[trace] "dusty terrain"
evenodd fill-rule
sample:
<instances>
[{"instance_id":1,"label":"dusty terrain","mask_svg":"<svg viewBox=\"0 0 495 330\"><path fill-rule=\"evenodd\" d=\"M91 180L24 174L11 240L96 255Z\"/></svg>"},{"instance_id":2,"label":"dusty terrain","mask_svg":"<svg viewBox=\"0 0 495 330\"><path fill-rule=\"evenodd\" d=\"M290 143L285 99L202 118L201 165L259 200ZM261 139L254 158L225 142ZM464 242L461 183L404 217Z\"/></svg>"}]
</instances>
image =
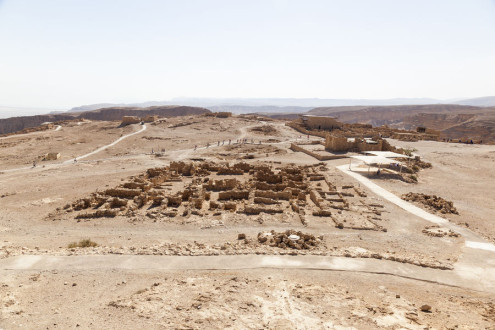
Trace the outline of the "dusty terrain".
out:
<instances>
[{"instance_id":1,"label":"dusty terrain","mask_svg":"<svg viewBox=\"0 0 495 330\"><path fill-rule=\"evenodd\" d=\"M85 121L55 129L0 139L0 328L225 328L411 328L495 328L495 251L491 251L495 236L493 217L495 147L483 145L465 145L423 141L413 143L389 140L394 146L412 148L434 167L419 171L417 185L385 176L371 176L360 182L340 168L349 163L346 158L322 162L289 148L291 143L319 139L304 137L281 121L265 121L252 117L220 118L188 115L158 122L119 127L119 122ZM410 192L436 195L452 202L459 214L436 214L449 221L437 223L375 192L368 180L399 197ZM61 152L59 160L31 162L47 152ZM91 247L68 247L86 238L98 245Z\"/></svg>"}]
</instances>

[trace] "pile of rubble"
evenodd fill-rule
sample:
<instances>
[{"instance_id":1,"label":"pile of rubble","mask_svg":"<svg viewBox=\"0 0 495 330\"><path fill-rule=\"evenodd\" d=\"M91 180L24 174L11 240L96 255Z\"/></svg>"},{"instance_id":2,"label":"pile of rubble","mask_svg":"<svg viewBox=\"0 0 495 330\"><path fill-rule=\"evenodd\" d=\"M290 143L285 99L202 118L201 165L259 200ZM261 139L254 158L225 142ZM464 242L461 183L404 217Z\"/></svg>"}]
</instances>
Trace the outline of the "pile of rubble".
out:
<instances>
[{"instance_id":1,"label":"pile of rubble","mask_svg":"<svg viewBox=\"0 0 495 330\"><path fill-rule=\"evenodd\" d=\"M318 237L318 238L311 234L306 234L299 231L291 230L287 230L284 232L280 232L278 233L273 230L270 232L258 233L258 242L263 244L267 244L272 247L278 247L284 249L290 248L300 250L307 249L305 250L311 249L318 246L322 242L323 238L322 236Z\"/></svg>"},{"instance_id":2,"label":"pile of rubble","mask_svg":"<svg viewBox=\"0 0 495 330\"><path fill-rule=\"evenodd\" d=\"M404 164L408 164L408 166L407 167L403 167L402 170L403 172L412 174L417 173L422 169L432 168L432 164L428 162L422 160L418 157L412 159L402 158L396 159L399 161L403 162Z\"/></svg>"},{"instance_id":3,"label":"pile of rubble","mask_svg":"<svg viewBox=\"0 0 495 330\"><path fill-rule=\"evenodd\" d=\"M420 193L414 193L410 192L401 196L402 200L411 201L423 204L433 210L439 211L443 214L459 214L455 207L453 206L453 202L444 199L435 195L428 195Z\"/></svg>"},{"instance_id":4,"label":"pile of rubble","mask_svg":"<svg viewBox=\"0 0 495 330\"><path fill-rule=\"evenodd\" d=\"M250 129L251 132L258 132L267 135L272 135L270 136L277 135L278 131L277 130L274 126L270 125L260 125L262 126L257 126Z\"/></svg>"},{"instance_id":5,"label":"pile of rubble","mask_svg":"<svg viewBox=\"0 0 495 330\"><path fill-rule=\"evenodd\" d=\"M427 235L429 236L436 237L446 237L444 236L453 237L460 237L460 234L457 233L447 228L441 227L437 225L431 225L433 226L428 226L423 229L422 232Z\"/></svg>"},{"instance_id":6,"label":"pile of rubble","mask_svg":"<svg viewBox=\"0 0 495 330\"><path fill-rule=\"evenodd\" d=\"M311 235L309 239L305 242L309 249L305 249L300 243L295 242L292 248L285 243L285 248L280 246L283 241L286 232L272 234L270 235L263 234L259 236L281 237L281 243L275 245L275 239L271 244L269 238L263 243L248 238L243 234L239 234L239 239L235 242L229 242L212 244L197 242L164 243L140 246L107 246L101 245L90 247L85 247L50 249L31 248L19 246L0 246L0 259L21 255L40 255L63 256L86 255L159 255L182 256L206 256L229 255L308 255L335 256L351 258L366 258L388 260L400 263L411 264L423 267L439 269L453 269L452 260L439 260L429 255L389 251L383 252L368 250L361 247L328 247L321 236L317 238ZM290 235L297 235L298 231L287 236L288 241ZM317 242L312 246L311 241ZM298 249L296 243L301 245ZM299 236L304 238L304 233Z\"/></svg>"}]
</instances>

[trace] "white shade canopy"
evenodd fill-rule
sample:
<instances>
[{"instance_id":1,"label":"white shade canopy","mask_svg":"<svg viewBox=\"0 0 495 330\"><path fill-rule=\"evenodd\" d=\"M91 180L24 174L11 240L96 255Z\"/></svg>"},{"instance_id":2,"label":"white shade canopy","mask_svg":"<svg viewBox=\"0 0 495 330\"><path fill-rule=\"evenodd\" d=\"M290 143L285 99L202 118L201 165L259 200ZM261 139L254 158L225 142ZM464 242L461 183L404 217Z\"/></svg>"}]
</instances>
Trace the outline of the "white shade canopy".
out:
<instances>
[{"instance_id":1,"label":"white shade canopy","mask_svg":"<svg viewBox=\"0 0 495 330\"><path fill-rule=\"evenodd\" d=\"M406 155L393 152L389 151L365 151L364 153L387 158L412 158Z\"/></svg>"},{"instance_id":2,"label":"white shade canopy","mask_svg":"<svg viewBox=\"0 0 495 330\"><path fill-rule=\"evenodd\" d=\"M356 155L358 156L351 156L351 158L357 159L363 161L366 165L377 164L381 165L384 164L388 164L397 163L397 161L392 160L388 158L386 158L382 156L362 156Z\"/></svg>"}]
</instances>

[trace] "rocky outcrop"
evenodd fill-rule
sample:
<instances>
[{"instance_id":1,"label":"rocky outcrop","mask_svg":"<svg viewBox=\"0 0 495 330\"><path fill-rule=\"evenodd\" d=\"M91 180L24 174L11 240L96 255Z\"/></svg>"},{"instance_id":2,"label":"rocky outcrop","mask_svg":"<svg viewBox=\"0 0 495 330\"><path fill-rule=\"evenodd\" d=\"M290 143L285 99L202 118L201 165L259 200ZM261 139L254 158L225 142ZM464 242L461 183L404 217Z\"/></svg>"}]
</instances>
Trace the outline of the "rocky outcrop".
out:
<instances>
[{"instance_id":1,"label":"rocky outcrop","mask_svg":"<svg viewBox=\"0 0 495 330\"><path fill-rule=\"evenodd\" d=\"M104 108L79 114L79 117L92 120L107 120L105 121L121 120L123 116L135 116L140 118L148 116L157 115L163 117L170 117L194 115L198 115L210 112L210 111L204 108L181 106L158 106L154 107L143 108L133 107L118 107Z\"/></svg>"},{"instance_id":2,"label":"rocky outcrop","mask_svg":"<svg viewBox=\"0 0 495 330\"><path fill-rule=\"evenodd\" d=\"M46 122L53 122L74 119L74 115L38 115L36 116L31 116L15 117L0 119L0 134L6 134L15 132L23 130L27 128L31 128L39 126Z\"/></svg>"}]
</instances>

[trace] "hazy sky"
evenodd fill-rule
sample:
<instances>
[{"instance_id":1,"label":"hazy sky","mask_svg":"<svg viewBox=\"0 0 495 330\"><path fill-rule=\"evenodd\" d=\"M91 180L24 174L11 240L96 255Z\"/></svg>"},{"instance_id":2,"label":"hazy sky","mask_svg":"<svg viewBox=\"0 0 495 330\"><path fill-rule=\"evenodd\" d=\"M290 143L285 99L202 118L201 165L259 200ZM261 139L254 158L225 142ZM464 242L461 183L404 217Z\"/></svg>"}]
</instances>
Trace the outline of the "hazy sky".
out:
<instances>
[{"instance_id":1,"label":"hazy sky","mask_svg":"<svg viewBox=\"0 0 495 330\"><path fill-rule=\"evenodd\" d=\"M0 106L68 107L101 102L138 102L184 96L211 97L278 97L363 98L426 97L442 98L475 97L495 94L495 0L210 0L133 0L0 0Z\"/></svg>"}]
</instances>

